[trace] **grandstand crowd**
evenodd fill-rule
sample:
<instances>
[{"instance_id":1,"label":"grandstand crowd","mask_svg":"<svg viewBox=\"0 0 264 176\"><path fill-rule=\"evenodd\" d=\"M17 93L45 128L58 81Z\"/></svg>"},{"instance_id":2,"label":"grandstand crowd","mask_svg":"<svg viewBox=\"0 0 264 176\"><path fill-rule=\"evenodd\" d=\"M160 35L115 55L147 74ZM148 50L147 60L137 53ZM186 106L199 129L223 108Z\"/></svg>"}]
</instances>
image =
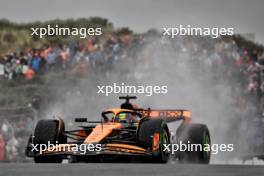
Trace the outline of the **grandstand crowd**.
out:
<instances>
[{"instance_id":1,"label":"grandstand crowd","mask_svg":"<svg viewBox=\"0 0 264 176\"><path fill-rule=\"evenodd\" d=\"M235 82L234 91L234 102L241 110L250 109L248 112L255 114L259 118L263 118L264 112L264 54L263 50L252 49L250 50L243 46L238 46L233 39L221 40L223 39L211 39L199 37L184 37L171 40L163 38L156 34L140 35L136 36L130 34L122 36L108 35L104 38L99 40L90 38L84 41L78 42L70 42L66 44L58 44L54 43L46 44L39 48L24 48L19 51L8 51L0 56L0 81L17 80L15 79L33 80L38 76L43 76L47 75L51 72L62 72L74 76L85 75L89 76L89 72L100 69L104 71L114 69L115 64L122 62L129 64L142 64L148 67L152 64L152 59L158 56L155 53L163 47L169 46L174 53L176 54L168 57L175 57L175 62L178 62L179 56L187 55L192 65L203 65L213 70L216 76ZM10 161L16 161L15 155L19 155L18 145L20 138L14 135L18 133L12 132L13 136L10 136L10 128L16 131L20 128L4 120L0 126L0 150L6 150L6 155L15 157L6 159ZM33 122L29 119L22 121L18 124L30 132ZM144 53L144 57L138 55ZM153 44L153 37L156 39ZM0 161L2 156L0 151ZM1 146L4 142L5 146Z\"/></svg>"}]
</instances>

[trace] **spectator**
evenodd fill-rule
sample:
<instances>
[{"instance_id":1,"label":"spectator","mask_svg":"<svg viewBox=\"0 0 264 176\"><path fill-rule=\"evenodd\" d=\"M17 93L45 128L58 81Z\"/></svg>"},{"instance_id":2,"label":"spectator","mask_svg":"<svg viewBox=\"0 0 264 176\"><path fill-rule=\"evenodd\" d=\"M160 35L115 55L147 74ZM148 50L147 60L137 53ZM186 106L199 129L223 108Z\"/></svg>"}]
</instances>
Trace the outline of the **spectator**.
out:
<instances>
[{"instance_id":1,"label":"spectator","mask_svg":"<svg viewBox=\"0 0 264 176\"><path fill-rule=\"evenodd\" d=\"M34 50L33 53L33 57L31 61L31 67L34 71L35 72L37 73L39 71L40 67L41 57L40 59L39 54L37 50Z\"/></svg>"},{"instance_id":2,"label":"spectator","mask_svg":"<svg viewBox=\"0 0 264 176\"><path fill-rule=\"evenodd\" d=\"M69 48L64 45L61 50L60 53L60 57L62 61L62 68L65 69L66 69L69 61L69 57L70 53L69 52Z\"/></svg>"},{"instance_id":3,"label":"spectator","mask_svg":"<svg viewBox=\"0 0 264 176\"><path fill-rule=\"evenodd\" d=\"M35 74L34 70L30 68L27 68L24 72L24 76L26 80L32 80L34 78Z\"/></svg>"},{"instance_id":4,"label":"spectator","mask_svg":"<svg viewBox=\"0 0 264 176\"><path fill-rule=\"evenodd\" d=\"M5 141L3 136L0 132L0 162L5 160Z\"/></svg>"},{"instance_id":5,"label":"spectator","mask_svg":"<svg viewBox=\"0 0 264 176\"><path fill-rule=\"evenodd\" d=\"M0 82L4 77L5 71L4 64L4 60L0 55Z\"/></svg>"}]
</instances>

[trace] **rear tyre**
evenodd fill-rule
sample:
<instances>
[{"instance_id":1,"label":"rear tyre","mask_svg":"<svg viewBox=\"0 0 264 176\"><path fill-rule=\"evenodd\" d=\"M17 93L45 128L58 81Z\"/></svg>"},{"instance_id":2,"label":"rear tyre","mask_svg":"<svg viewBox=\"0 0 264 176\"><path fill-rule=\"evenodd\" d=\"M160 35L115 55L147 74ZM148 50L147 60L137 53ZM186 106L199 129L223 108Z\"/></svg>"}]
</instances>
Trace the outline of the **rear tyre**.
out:
<instances>
[{"instance_id":1,"label":"rear tyre","mask_svg":"<svg viewBox=\"0 0 264 176\"><path fill-rule=\"evenodd\" d=\"M60 144L65 143L67 142L67 138L63 135L65 128L65 126L62 120L40 120L37 124L35 129L34 134L33 144L36 145L44 144L48 145L48 141L50 144ZM34 159L35 163L61 163L62 161L62 157L58 156L51 156L43 155L39 155L39 153L35 151L34 154Z\"/></svg>"},{"instance_id":2,"label":"rear tyre","mask_svg":"<svg viewBox=\"0 0 264 176\"><path fill-rule=\"evenodd\" d=\"M177 135L177 142L179 145L180 141L184 144L197 144L201 147L197 147L197 150L189 151L179 152L177 157L181 163L195 163L208 164L210 160L210 151L211 141L209 131L206 125L200 124L186 124L188 125L184 125L178 129L176 133Z\"/></svg>"},{"instance_id":3,"label":"rear tyre","mask_svg":"<svg viewBox=\"0 0 264 176\"><path fill-rule=\"evenodd\" d=\"M165 121L161 119L157 119L145 118L147 119L142 119L142 120L139 124L137 136L139 145L148 150L152 151L153 147L153 138L155 134L159 136L159 138L157 150L153 151L153 155L150 159L149 157L142 158L143 163L144 162L165 163L169 160L170 154L170 153L166 151L164 151L164 144L170 144L170 137L168 127Z\"/></svg>"}]
</instances>

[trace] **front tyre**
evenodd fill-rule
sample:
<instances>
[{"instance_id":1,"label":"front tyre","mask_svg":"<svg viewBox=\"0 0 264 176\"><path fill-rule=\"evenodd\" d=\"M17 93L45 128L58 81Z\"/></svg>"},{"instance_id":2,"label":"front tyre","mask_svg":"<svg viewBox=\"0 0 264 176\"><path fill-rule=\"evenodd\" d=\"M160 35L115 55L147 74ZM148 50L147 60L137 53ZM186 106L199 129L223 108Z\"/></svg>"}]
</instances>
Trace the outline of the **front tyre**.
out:
<instances>
[{"instance_id":1,"label":"front tyre","mask_svg":"<svg viewBox=\"0 0 264 176\"><path fill-rule=\"evenodd\" d=\"M34 136L33 143L36 145L44 144L48 145L48 143L52 144L56 144L56 142L58 142L57 144L67 143L67 140L63 134L65 129L65 126L62 120L40 120L37 124L34 132ZM35 163L61 163L62 161L62 157L58 156L52 156L42 155L35 151L33 156L34 158Z\"/></svg>"},{"instance_id":2,"label":"front tyre","mask_svg":"<svg viewBox=\"0 0 264 176\"><path fill-rule=\"evenodd\" d=\"M169 144L170 144L170 136L167 124L166 123L163 119L157 119L147 118L145 119L141 119L143 120L139 123L138 132L137 137L138 135L138 142L140 146L147 149L152 151L153 155L151 158L147 157L143 158L143 162L165 163L167 163L169 159L170 153L164 150L164 145Z\"/></svg>"}]
</instances>

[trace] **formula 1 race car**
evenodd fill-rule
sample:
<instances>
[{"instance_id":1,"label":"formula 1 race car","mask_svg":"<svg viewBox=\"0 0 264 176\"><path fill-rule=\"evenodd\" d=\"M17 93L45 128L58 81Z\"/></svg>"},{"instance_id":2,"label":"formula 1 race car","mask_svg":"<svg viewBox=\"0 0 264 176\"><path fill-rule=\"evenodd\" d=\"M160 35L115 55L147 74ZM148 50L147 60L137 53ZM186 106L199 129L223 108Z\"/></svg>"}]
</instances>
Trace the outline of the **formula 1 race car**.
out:
<instances>
[{"instance_id":1,"label":"formula 1 race car","mask_svg":"<svg viewBox=\"0 0 264 176\"><path fill-rule=\"evenodd\" d=\"M60 119L48 120L40 120L37 124L35 128L34 134L30 136L26 152L26 156L33 157L36 163L61 163L63 159L68 159L72 162L131 162L136 161L145 162L166 163L171 156L180 162L189 163L209 163L210 157L210 151L202 149L198 151L182 151L171 154L169 147L173 140L172 132L170 132L167 123L172 122L181 121L180 125L177 129L175 135L175 144L181 142L187 144L192 143L204 146L205 144L210 145L210 138L209 131L206 125L200 124L191 124L190 111L186 110L173 109L145 109L137 108L134 104L130 103L130 99L137 99L133 96L118 97L126 101L118 108L108 109L102 112L102 121L90 121L86 118L76 118L75 122L82 124L75 130L66 131L64 122Z\"/></svg>"}]
</instances>

